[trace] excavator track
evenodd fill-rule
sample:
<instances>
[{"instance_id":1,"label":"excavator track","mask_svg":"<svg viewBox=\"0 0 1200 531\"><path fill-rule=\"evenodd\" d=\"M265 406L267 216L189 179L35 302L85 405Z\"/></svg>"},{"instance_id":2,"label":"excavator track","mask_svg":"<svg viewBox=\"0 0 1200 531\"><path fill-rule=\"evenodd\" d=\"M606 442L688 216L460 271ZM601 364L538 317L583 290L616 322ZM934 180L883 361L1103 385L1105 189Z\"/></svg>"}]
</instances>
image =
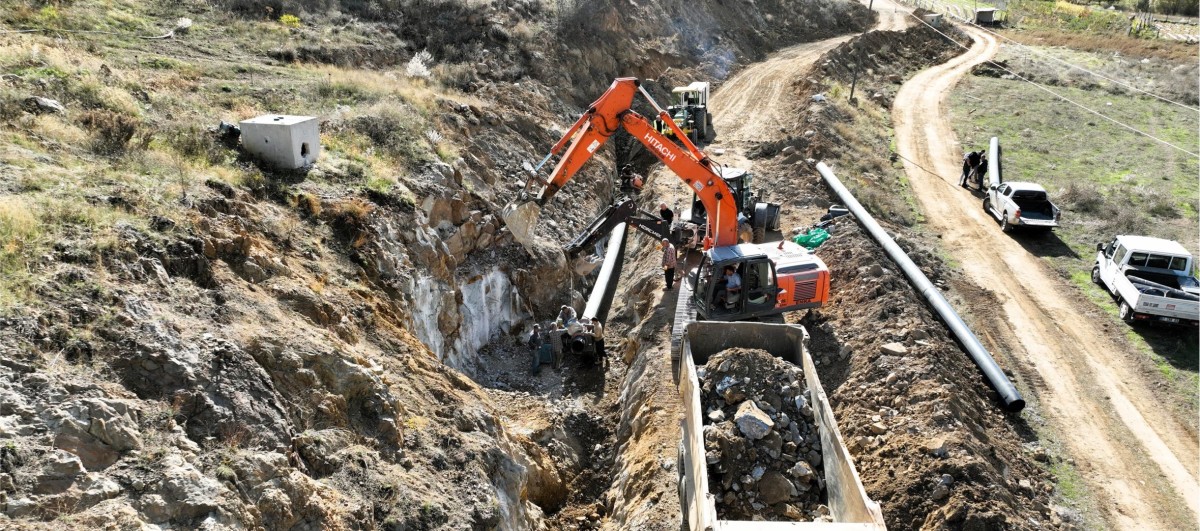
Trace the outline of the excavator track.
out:
<instances>
[{"instance_id":1,"label":"excavator track","mask_svg":"<svg viewBox=\"0 0 1200 531\"><path fill-rule=\"evenodd\" d=\"M692 288L685 275L678 283L676 291L677 297L672 325L670 345L671 345L671 360L679 360L681 355L681 347L683 335L687 325L695 321L697 313Z\"/></svg>"}]
</instances>

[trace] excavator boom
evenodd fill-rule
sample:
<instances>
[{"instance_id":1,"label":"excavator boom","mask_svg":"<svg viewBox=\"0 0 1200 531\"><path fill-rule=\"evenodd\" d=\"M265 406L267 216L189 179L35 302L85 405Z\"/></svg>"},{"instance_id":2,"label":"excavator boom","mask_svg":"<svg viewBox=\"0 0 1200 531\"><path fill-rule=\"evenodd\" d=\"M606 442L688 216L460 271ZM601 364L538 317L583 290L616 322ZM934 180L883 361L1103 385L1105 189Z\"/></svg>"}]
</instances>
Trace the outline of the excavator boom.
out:
<instances>
[{"instance_id":1,"label":"excavator boom","mask_svg":"<svg viewBox=\"0 0 1200 531\"><path fill-rule=\"evenodd\" d=\"M666 112L642 89L637 78L618 78L589 108L552 148L551 153L560 155L560 160L547 179L533 177L526 183L526 198L541 206L562 188L618 129L623 128L644 145L694 191L708 213L705 248L738 244L738 206L735 198L711 161L683 133ZM658 113L659 119L670 126L683 145L675 144L656 130L648 119L631 109L634 99L640 92ZM532 230L536 209L527 204L511 205L505 209L505 220L518 238L522 240L519 230ZM536 184L537 190L530 192L529 187Z\"/></svg>"}]
</instances>

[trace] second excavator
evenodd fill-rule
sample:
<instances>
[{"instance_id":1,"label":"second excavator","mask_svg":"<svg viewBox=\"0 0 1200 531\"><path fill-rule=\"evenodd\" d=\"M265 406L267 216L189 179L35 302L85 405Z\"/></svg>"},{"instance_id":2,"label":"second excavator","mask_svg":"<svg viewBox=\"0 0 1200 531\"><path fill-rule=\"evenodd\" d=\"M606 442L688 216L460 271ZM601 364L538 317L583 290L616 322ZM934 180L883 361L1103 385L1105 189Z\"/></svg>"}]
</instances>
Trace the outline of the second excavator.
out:
<instances>
[{"instance_id":1,"label":"second excavator","mask_svg":"<svg viewBox=\"0 0 1200 531\"><path fill-rule=\"evenodd\" d=\"M820 259L799 245L786 240L770 243L740 243L739 238L739 218L740 206L723 173L744 176L744 170L722 168L696 147L644 89L637 78L618 78L600 98L595 101L553 147L542 164L555 154L561 157L546 179L539 176L536 167L517 201L507 206L502 215L518 241L531 242L541 207L559 191L618 129L624 128L679 177L693 193L705 212L702 260L688 275L686 286L691 300L679 302L696 310L698 318L710 320L742 320L820 306L829 298L829 270ZM638 93L642 95L656 111L658 119L672 129L680 144L672 142L657 131L651 121L631 108ZM741 288L733 291L722 278L730 268L741 280Z\"/></svg>"}]
</instances>

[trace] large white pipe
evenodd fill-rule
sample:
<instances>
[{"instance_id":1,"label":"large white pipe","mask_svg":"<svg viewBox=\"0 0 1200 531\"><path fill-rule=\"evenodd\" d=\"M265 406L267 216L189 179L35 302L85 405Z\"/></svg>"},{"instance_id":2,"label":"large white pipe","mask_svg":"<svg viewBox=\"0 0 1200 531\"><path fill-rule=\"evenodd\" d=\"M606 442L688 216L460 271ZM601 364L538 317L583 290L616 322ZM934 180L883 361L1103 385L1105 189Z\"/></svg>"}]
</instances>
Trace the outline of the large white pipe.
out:
<instances>
[{"instance_id":1,"label":"large white pipe","mask_svg":"<svg viewBox=\"0 0 1200 531\"><path fill-rule=\"evenodd\" d=\"M1008 411L1017 412L1025 407L1025 402L1019 393L975 335L927 277L863 207L825 164L821 161L817 166L818 171L866 231L882 246L889 256L901 269L912 284L926 299L932 309L936 312L959 341L992 386L998 392Z\"/></svg>"}]
</instances>

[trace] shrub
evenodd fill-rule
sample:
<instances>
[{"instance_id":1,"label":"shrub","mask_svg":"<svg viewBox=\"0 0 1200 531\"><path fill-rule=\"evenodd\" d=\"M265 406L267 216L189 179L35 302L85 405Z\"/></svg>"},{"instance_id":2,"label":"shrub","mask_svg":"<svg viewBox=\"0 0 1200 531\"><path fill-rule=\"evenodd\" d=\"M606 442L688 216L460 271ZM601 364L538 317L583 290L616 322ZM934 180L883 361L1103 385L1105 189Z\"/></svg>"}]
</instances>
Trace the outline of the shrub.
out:
<instances>
[{"instance_id":1,"label":"shrub","mask_svg":"<svg viewBox=\"0 0 1200 531\"><path fill-rule=\"evenodd\" d=\"M296 206L306 217L316 218L320 215L322 211L320 199L311 193L305 192L300 192L295 196Z\"/></svg>"},{"instance_id":2,"label":"shrub","mask_svg":"<svg viewBox=\"0 0 1200 531\"><path fill-rule=\"evenodd\" d=\"M430 64L433 59L432 55L427 50L423 50L414 55L406 65L406 73L409 77L427 79L431 77Z\"/></svg>"},{"instance_id":3,"label":"shrub","mask_svg":"<svg viewBox=\"0 0 1200 531\"><path fill-rule=\"evenodd\" d=\"M1060 194L1061 202L1071 210L1075 212L1086 213L1098 213L1103 206L1105 201L1104 196L1094 183L1086 182L1080 183L1072 181L1066 187Z\"/></svg>"},{"instance_id":4,"label":"shrub","mask_svg":"<svg viewBox=\"0 0 1200 531\"><path fill-rule=\"evenodd\" d=\"M1104 228L1100 233L1107 234L1142 234L1146 233L1149 226L1146 217L1142 215L1140 209L1132 208L1121 208L1115 210L1111 215L1106 217Z\"/></svg>"},{"instance_id":5,"label":"shrub","mask_svg":"<svg viewBox=\"0 0 1200 531\"><path fill-rule=\"evenodd\" d=\"M417 165L433 161L433 154L426 144L426 140L418 131L422 129L420 116L413 110L400 106L381 104L372 107L365 114L350 120L349 127L352 131L367 137L382 151L395 158L413 165Z\"/></svg>"},{"instance_id":6,"label":"shrub","mask_svg":"<svg viewBox=\"0 0 1200 531\"><path fill-rule=\"evenodd\" d=\"M1142 204L1142 210L1155 217L1169 219L1174 219L1180 217L1180 211L1177 201L1168 193L1158 190L1148 190L1143 193Z\"/></svg>"},{"instance_id":7,"label":"shrub","mask_svg":"<svg viewBox=\"0 0 1200 531\"><path fill-rule=\"evenodd\" d=\"M107 156L123 155L139 124L136 119L109 111L101 110L94 110L83 113L78 122L92 133L92 151L97 154Z\"/></svg>"},{"instance_id":8,"label":"shrub","mask_svg":"<svg viewBox=\"0 0 1200 531\"><path fill-rule=\"evenodd\" d=\"M328 212L329 223L339 235L347 240L354 249L360 247L368 241L370 234L368 223L370 214L375 210L373 205L360 199L350 199L333 205Z\"/></svg>"},{"instance_id":9,"label":"shrub","mask_svg":"<svg viewBox=\"0 0 1200 531\"><path fill-rule=\"evenodd\" d=\"M301 20L296 15L290 14L284 14L279 17L279 22L284 26L290 28L299 28L301 25Z\"/></svg>"},{"instance_id":10,"label":"shrub","mask_svg":"<svg viewBox=\"0 0 1200 531\"><path fill-rule=\"evenodd\" d=\"M213 134L197 126L188 126L169 131L166 135L166 143L178 153L187 158L205 161L211 165L223 163L226 159L228 151L217 141Z\"/></svg>"}]
</instances>

